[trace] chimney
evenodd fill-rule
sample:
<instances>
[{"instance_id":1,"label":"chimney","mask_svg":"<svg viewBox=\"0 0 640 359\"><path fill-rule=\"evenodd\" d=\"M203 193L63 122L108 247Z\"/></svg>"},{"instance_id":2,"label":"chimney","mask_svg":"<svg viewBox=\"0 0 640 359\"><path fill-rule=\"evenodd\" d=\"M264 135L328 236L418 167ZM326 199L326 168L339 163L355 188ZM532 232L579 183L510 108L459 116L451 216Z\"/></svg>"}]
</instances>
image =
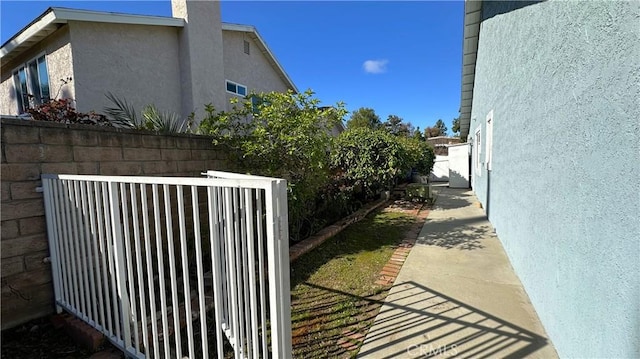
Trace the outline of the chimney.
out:
<instances>
[{"instance_id":1,"label":"chimney","mask_svg":"<svg viewBox=\"0 0 640 359\"><path fill-rule=\"evenodd\" d=\"M172 13L173 17L185 19L185 26L179 33L181 85L182 94L181 105L181 111L184 118L193 112L196 112L196 119L201 119L204 113L204 106L211 103L218 110L224 109L226 104L222 28L219 1L172 0Z\"/></svg>"}]
</instances>

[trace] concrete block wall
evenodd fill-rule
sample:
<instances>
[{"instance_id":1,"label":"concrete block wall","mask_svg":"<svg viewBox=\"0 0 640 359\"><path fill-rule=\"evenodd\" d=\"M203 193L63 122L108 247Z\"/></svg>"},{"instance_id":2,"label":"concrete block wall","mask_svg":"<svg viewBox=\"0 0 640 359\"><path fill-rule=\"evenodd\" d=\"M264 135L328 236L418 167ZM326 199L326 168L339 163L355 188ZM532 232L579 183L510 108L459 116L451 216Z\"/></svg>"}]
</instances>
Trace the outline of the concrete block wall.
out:
<instances>
[{"instance_id":1,"label":"concrete block wall","mask_svg":"<svg viewBox=\"0 0 640 359\"><path fill-rule=\"evenodd\" d=\"M1 328L5 329L54 312L53 291L50 264L44 260L49 256L42 194L35 191L41 184L40 177L42 173L76 174L166 176L198 176L207 169L232 170L225 151L213 145L211 139L205 136L187 135L176 135L164 136L142 131L117 129L83 125L67 125L56 123L10 119L2 118L1 123L1 190L0 227L1 231L0 252Z\"/></svg>"}]
</instances>

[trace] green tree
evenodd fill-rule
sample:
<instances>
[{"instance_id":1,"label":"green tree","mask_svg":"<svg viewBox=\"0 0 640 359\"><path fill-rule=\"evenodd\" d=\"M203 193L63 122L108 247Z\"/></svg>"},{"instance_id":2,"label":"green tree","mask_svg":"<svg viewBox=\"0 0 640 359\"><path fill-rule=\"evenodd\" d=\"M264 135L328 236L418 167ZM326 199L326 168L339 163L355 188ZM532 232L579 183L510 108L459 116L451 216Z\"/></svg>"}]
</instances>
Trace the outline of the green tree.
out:
<instances>
[{"instance_id":1,"label":"green tree","mask_svg":"<svg viewBox=\"0 0 640 359\"><path fill-rule=\"evenodd\" d=\"M408 177L412 170L416 170L422 174L428 174L432 169L435 157L432 146L426 142L414 137L395 136L385 130L372 130L364 128L346 130L336 139L335 148L332 154L332 166L350 183L363 189L368 196L374 196L379 190L388 189L393 186L396 180Z\"/></svg>"},{"instance_id":2,"label":"green tree","mask_svg":"<svg viewBox=\"0 0 640 359\"><path fill-rule=\"evenodd\" d=\"M406 153L404 148L400 143L397 137L382 129L374 130L367 128L352 128L340 134L336 141L334 150L331 157L332 166L340 172L350 183L363 189L368 196L374 196L379 190L390 188L397 177L401 175L406 168Z\"/></svg>"},{"instance_id":3,"label":"green tree","mask_svg":"<svg viewBox=\"0 0 640 359\"><path fill-rule=\"evenodd\" d=\"M379 128L382 124L380 119L373 109L363 107L353 112L351 116L346 125L348 129L359 128L364 128L375 129Z\"/></svg>"},{"instance_id":4,"label":"green tree","mask_svg":"<svg viewBox=\"0 0 640 359\"><path fill-rule=\"evenodd\" d=\"M446 136L448 130L443 120L442 119L438 119L434 127L440 130L440 136Z\"/></svg>"},{"instance_id":5,"label":"green tree","mask_svg":"<svg viewBox=\"0 0 640 359\"><path fill-rule=\"evenodd\" d=\"M417 139L421 141L424 141L425 139L423 134L419 126L415 128L411 136L413 138Z\"/></svg>"},{"instance_id":6,"label":"green tree","mask_svg":"<svg viewBox=\"0 0 640 359\"><path fill-rule=\"evenodd\" d=\"M401 137L399 139L401 144L404 148L406 155L406 168L415 170L422 175L428 175L431 171L433 167L435 159L435 153L432 145L415 137Z\"/></svg>"},{"instance_id":7,"label":"green tree","mask_svg":"<svg viewBox=\"0 0 640 359\"><path fill-rule=\"evenodd\" d=\"M383 127L389 132L394 135L399 136L408 137L413 134L415 129L410 122L404 122L403 119L396 115L389 115L387 119L383 124Z\"/></svg>"},{"instance_id":8,"label":"green tree","mask_svg":"<svg viewBox=\"0 0 640 359\"><path fill-rule=\"evenodd\" d=\"M460 129L460 121L459 117L452 120L452 130L455 136L459 135Z\"/></svg>"},{"instance_id":9,"label":"green tree","mask_svg":"<svg viewBox=\"0 0 640 359\"><path fill-rule=\"evenodd\" d=\"M440 136L446 136L447 132L447 128L445 125L443 120L439 119L438 119L433 127L427 127L424 132L425 139L426 138L428 138Z\"/></svg>"},{"instance_id":10,"label":"green tree","mask_svg":"<svg viewBox=\"0 0 640 359\"><path fill-rule=\"evenodd\" d=\"M428 138L440 136L441 134L441 130L435 127L426 127L424 131L424 138Z\"/></svg>"},{"instance_id":11,"label":"green tree","mask_svg":"<svg viewBox=\"0 0 640 359\"><path fill-rule=\"evenodd\" d=\"M342 119L346 112L342 103L332 107L318 107L320 101L313 97L313 92L309 90L303 93L282 93L276 92L253 94L244 101L239 103L235 98L233 110L226 112L216 112L212 105L206 108L207 115L200 124L200 132L213 136L216 143L230 147L237 156L243 171L252 174L284 178L288 181L289 199L290 234L295 241L308 233L301 233L302 229L314 215L316 199L321 188L329 182L330 149L332 145L331 128Z\"/></svg>"}]
</instances>

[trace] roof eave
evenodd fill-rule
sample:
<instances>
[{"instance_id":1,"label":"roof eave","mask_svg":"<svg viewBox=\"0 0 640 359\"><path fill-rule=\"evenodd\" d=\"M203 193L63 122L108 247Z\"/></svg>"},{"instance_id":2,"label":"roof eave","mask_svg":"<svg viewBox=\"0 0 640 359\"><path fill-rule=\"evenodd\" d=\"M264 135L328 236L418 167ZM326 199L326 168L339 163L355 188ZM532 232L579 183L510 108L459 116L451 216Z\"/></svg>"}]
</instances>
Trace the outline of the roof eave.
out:
<instances>
[{"instance_id":1,"label":"roof eave","mask_svg":"<svg viewBox=\"0 0 640 359\"><path fill-rule=\"evenodd\" d=\"M222 23L222 29L228 31L236 31L248 33L252 35L254 40L259 47L261 52L265 55L272 66L276 69L280 76L289 86L294 92L298 93L299 90L271 51L262 37L254 26L228 23Z\"/></svg>"},{"instance_id":2,"label":"roof eave","mask_svg":"<svg viewBox=\"0 0 640 359\"><path fill-rule=\"evenodd\" d=\"M481 19L482 0L465 0L465 7L463 39L463 54L462 77L460 113L460 132L462 138L466 138L469 134L475 76L475 70Z\"/></svg>"}]
</instances>

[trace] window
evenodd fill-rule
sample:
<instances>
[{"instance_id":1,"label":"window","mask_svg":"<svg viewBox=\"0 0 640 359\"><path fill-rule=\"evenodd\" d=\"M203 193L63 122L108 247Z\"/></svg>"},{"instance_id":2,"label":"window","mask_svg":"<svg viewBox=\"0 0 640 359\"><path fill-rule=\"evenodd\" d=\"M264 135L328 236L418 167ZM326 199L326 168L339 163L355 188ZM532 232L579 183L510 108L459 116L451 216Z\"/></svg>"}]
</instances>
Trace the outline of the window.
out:
<instances>
[{"instance_id":1,"label":"window","mask_svg":"<svg viewBox=\"0 0 640 359\"><path fill-rule=\"evenodd\" d=\"M481 175L481 164L480 160L481 156L480 157L481 147L481 128L478 128L476 132L475 131L474 142L473 144L475 148L474 155L475 171L478 176Z\"/></svg>"},{"instance_id":2,"label":"window","mask_svg":"<svg viewBox=\"0 0 640 359\"><path fill-rule=\"evenodd\" d=\"M486 118L486 133L485 140L486 144L485 155L485 162L487 170L492 170L492 152L493 118L493 110L491 110Z\"/></svg>"},{"instance_id":3,"label":"window","mask_svg":"<svg viewBox=\"0 0 640 359\"><path fill-rule=\"evenodd\" d=\"M45 55L42 55L21 66L13 71L13 76L18 107L18 113L24 113L30 107L49 101L50 97L49 79L48 74Z\"/></svg>"},{"instance_id":4,"label":"window","mask_svg":"<svg viewBox=\"0 0 640 359\"><path fill-rule=\"evenodd\" d=\"M228 80L226 82L226 88L227 92L228 92L242 96L246 96L247 94L247 87L233 82Z\"/></svg>"},{"instance_id":5,"label":"window","mask_svg":"<svg viewBox=\"0 0 640 359\"><path fill-rule=\"evenodd\" d=\"M244 40L244 53L248 55L250 54L250 43L248 41Z\"/></svg>"}]
</instances>

